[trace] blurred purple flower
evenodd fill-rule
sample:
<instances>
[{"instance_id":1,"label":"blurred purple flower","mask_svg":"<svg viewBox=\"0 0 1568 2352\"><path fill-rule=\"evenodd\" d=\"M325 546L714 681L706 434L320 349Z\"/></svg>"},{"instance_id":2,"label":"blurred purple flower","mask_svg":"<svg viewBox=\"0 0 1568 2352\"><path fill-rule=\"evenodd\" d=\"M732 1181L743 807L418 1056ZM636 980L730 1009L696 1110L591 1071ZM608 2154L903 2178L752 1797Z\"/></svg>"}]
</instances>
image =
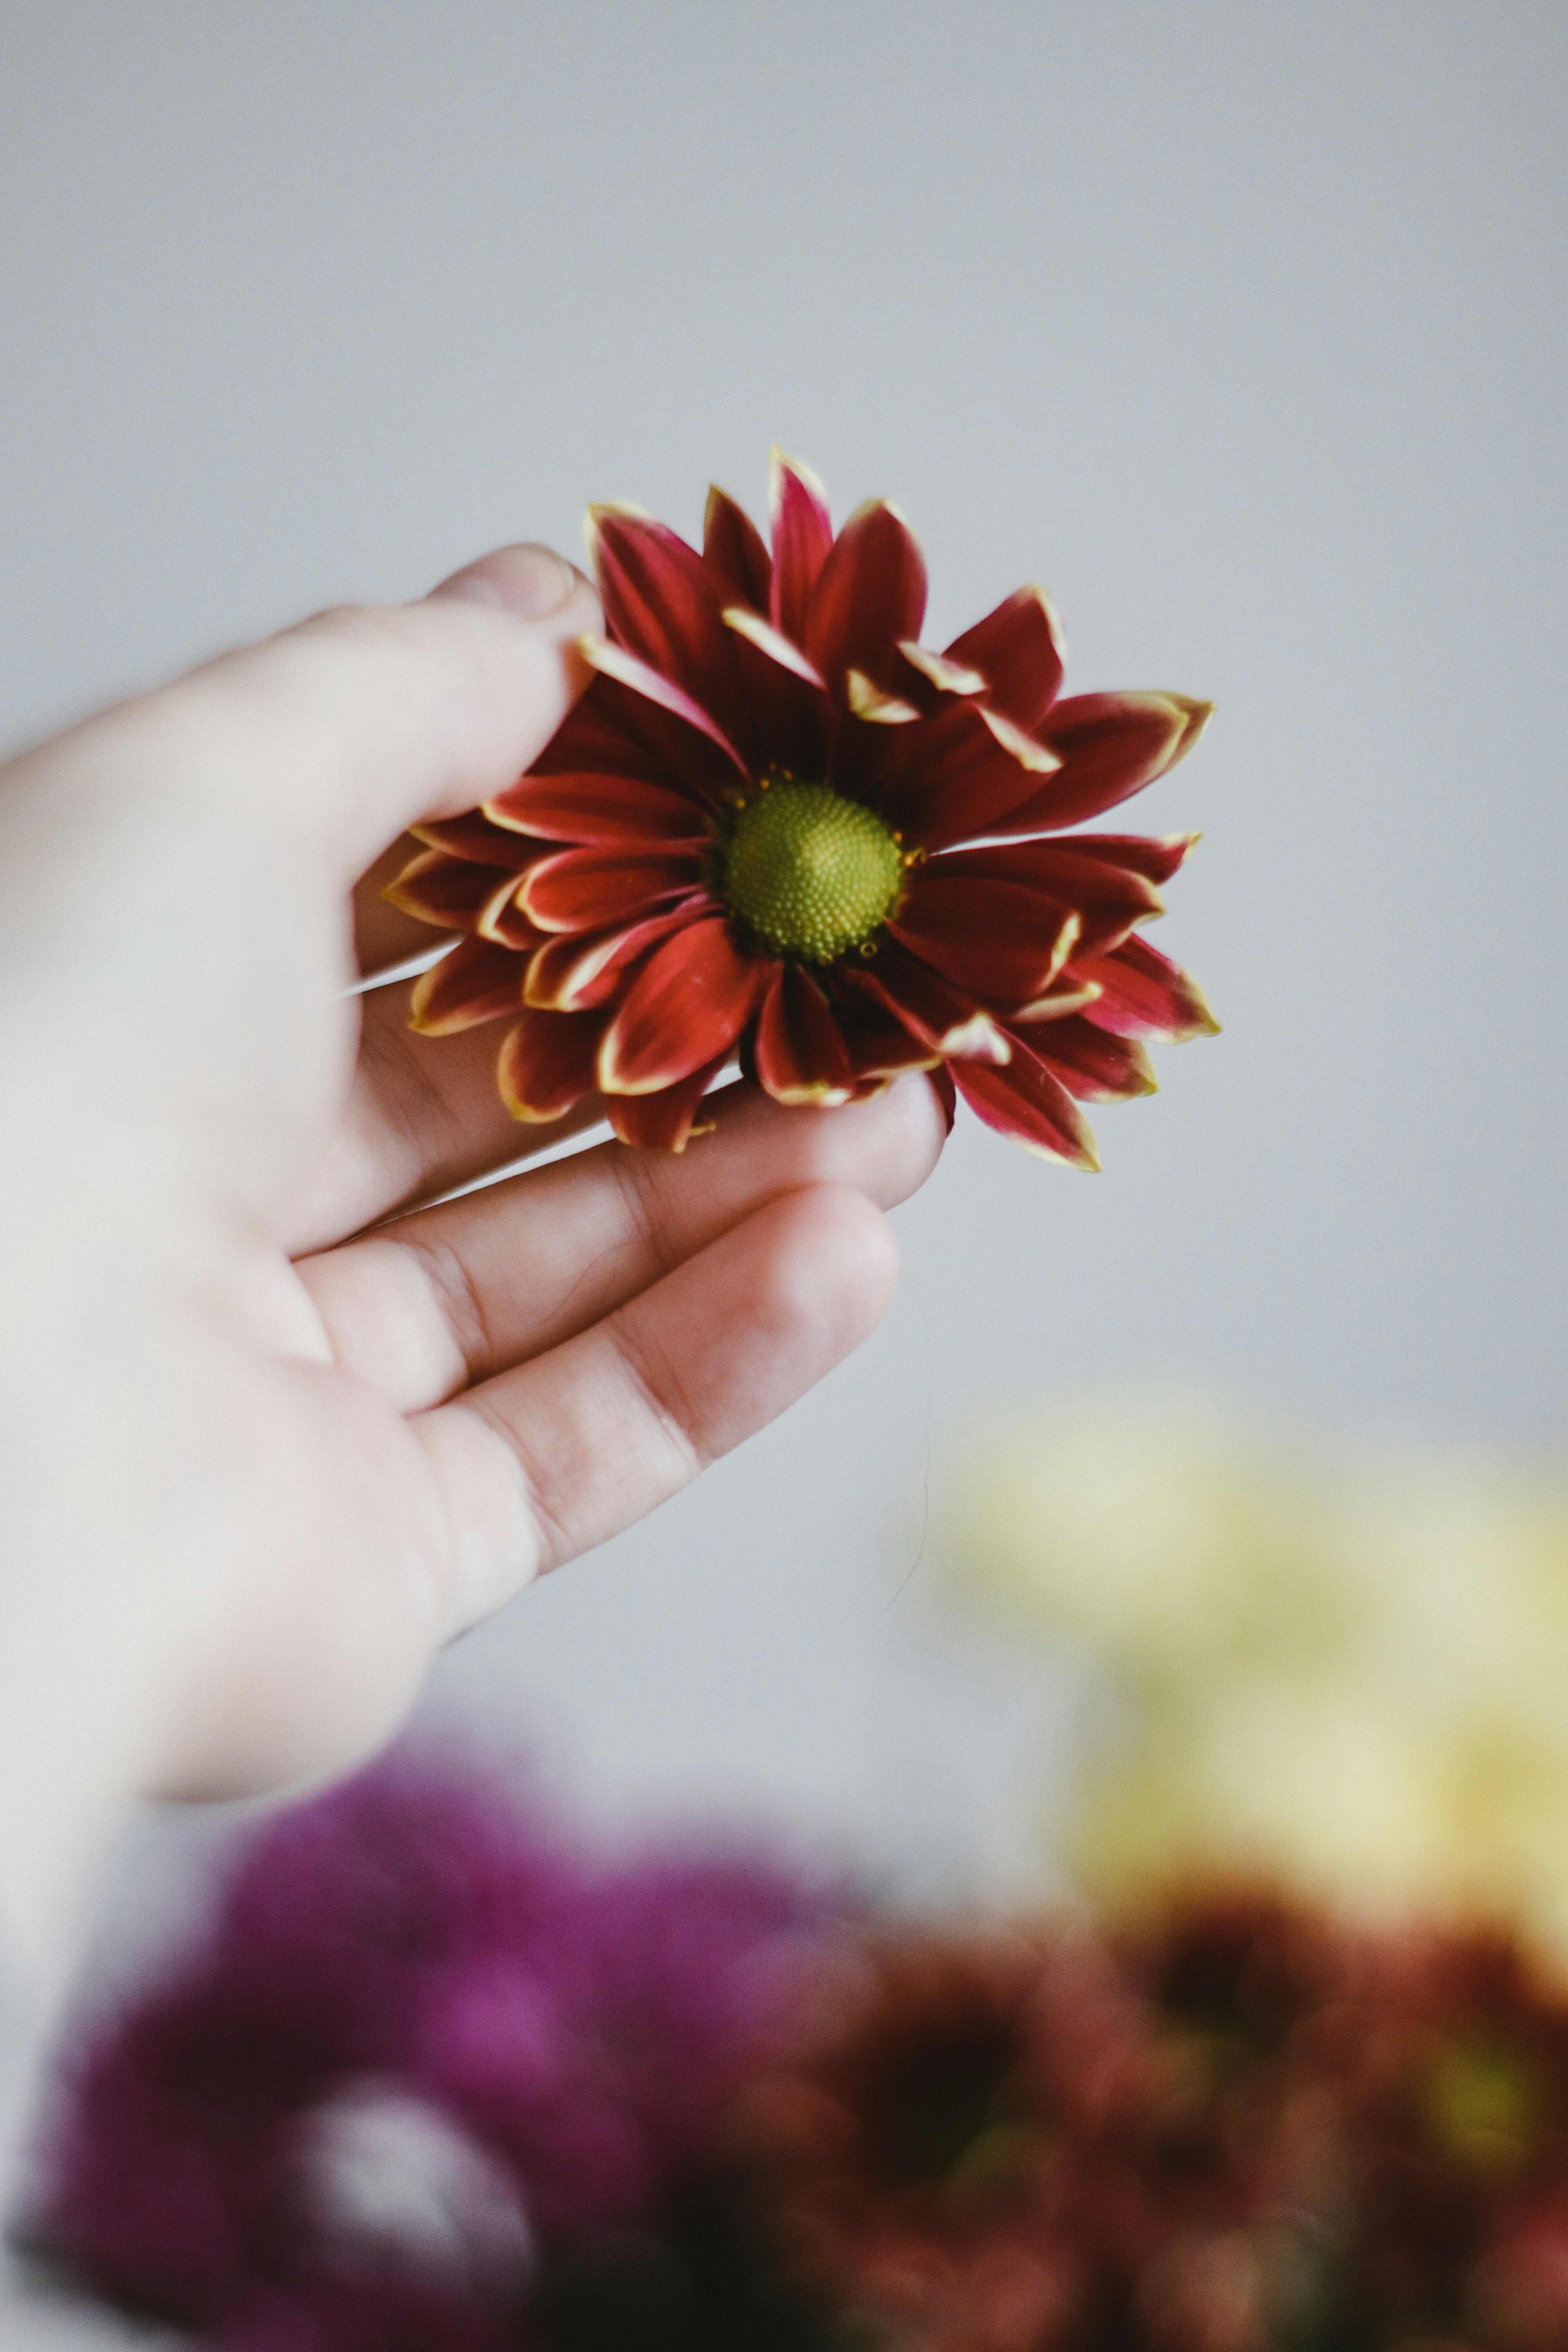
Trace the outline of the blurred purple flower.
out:
<instances>
[{"instance_id":1,"label":"blurred purple flower","mask_svg":"<svg viewBox=\"0 0 1568 2352\"><path fill-rule=\"evenodd\" d=\"M358 2281L348 2284L316 2282L310 2288L257 2303L213 2338L215 2352L520 2352L524 2339L516 2333L508 2317L427 2283Z\"/></svg>"},{"instance_id":2,"label":"blurred purple flower","mask_svg":"<svg viewBox=\"0 0 1568 2352\"><path fill-rule=\"evenodd\" d=\"M822 1905L775 1871L757 1864L671 1855L587 1878L526 1947L520 1938L487 1950L431 1981L410 2059L415 2076L510 2158L529 2185L530 2210L541 2230L555 2232L637 2216L663 2183L689 2159L765 2025L793 1947L825 1917Z\"/></svg>"},{"instance_id":3,"label":"blurred purple flower","mask_svg":"<svg viewBox=\"0 0 1568 2352\"><path fill-rule=\"evenodd\" d=\"M598 2228L635 2224L693 2153L766 2026L792 1959L826 1924L832 1906L768 1864L684 1854L606 1868L574 1853L502 1784L473 1769L398 1757L275 1819L242 1846L201 1951L109 2023L64 2069L26 2229L37 2246L120 2304L210 2330L226 2352L395 2352L404 2341L486 2352L517 2313L539 2257Z\"/></svg>"}]
</instances>

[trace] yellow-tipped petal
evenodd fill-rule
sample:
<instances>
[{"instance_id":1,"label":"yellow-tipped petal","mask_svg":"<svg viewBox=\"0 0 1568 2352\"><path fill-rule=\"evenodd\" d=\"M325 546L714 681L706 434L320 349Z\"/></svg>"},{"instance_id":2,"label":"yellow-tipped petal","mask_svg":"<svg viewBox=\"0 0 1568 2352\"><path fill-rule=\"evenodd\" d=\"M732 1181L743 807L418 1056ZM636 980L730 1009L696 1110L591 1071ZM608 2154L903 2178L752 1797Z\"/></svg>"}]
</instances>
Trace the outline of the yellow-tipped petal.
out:
<instances>
[{"instance_id":1,"label":"yellow-tipped petal","mask_svg":"<svg viewBox=\"0 0 1568 2352\"><path fill-rule=\"evenodd\" d=\"M1098 982L1086 982L1079 986L1044 995L1008 1016L1014 1021L1026 1024L1045 1022L1080 1012L1101 996L1104 991Z\"/></svg>"},{"instance_id":2,"label":"yellow-tipped petal","mask_svg":"<svg viewBox=\"0 0 1568 2352\"><path fill-rule=\"evenodd\" d=\"M776 443L770 451L770 519L777 520L782 499L782 475L786 471L794 475L806 488L816 501L826 509L828 502L824 484L809 465L790 456Z\"/></svg>"},{"instance_id":3,"label":"yellow-tipped petal","mask_svg":"<svg viewBox=\"0 0 1568 2352\"><path fill-rule=\"evenodd\" d=\"M854 715L865 721L880 724L902 724L919 719L921 714L914 707L900 698L886 694L860 671L850 667L846 674L846 688L849 707Z\"/></svg>"},{"instance_id":4,"label":"yellow-tipped petal","mask_svg":"<svg viewBox=\"0 0 1568 2352\"><path fill-rule=\"evenodd\" d=\"M1166 772L1186 755L1198 740L1215 712L1215 705L1211 701L1198 699L1176 693L1167 693L1165 698L1184 715L1185 726L1178 746L1168 762Z\"/></svg>"},{"instance_id":5,"label":"yellow-tipped petal","mask_svg":"<svg viewBox=\"0 0 1568 2352\"><path fill-rule=\"evenodd\" d=\"M998 743L1029 772L1043 774L1054 773L1062 766L1061 758L1039 743L999 712L988 708L982 708L980 715Z\"/></svg>"},{"instance_id":6,"label":"yellow-tipped petal","mask_svg":"<svg viewBox=\"0 0 1568 2352\"><path fill-rule=\"evenodd\" d=\"M926 649L912 640L901 640L898 650L910 664L941 691L962 697L971 696L984 690L989 683L981 672Z\"/></svg>"},{"instance_id":7,"label":"yellow-tipped petal","mask_svg":"<svg viewBox=\"0 0 1568 2352\"><path fill-rule=\"evenodd\" d=\"M769 625L761 615L743 606L724 607L721 615L724 624L784 667L811 685L824 689L825 683L816 669L795 642Z\"/></svg>"},{"instance_id":8,"label":"yellow-tipped petal","mask_svg":"<svg viewBox=\"0 0 1568 2352\"><path fill-rule=\"evenodd\" d=\"M970 1018L954 1025L942 1034L939 1041L943 1056L983 1060L997 1066L1004 1066L1012 1057L1012 1049L1009 1041L989 1014L977 1010Z\"/></svg>"}]
</instances>

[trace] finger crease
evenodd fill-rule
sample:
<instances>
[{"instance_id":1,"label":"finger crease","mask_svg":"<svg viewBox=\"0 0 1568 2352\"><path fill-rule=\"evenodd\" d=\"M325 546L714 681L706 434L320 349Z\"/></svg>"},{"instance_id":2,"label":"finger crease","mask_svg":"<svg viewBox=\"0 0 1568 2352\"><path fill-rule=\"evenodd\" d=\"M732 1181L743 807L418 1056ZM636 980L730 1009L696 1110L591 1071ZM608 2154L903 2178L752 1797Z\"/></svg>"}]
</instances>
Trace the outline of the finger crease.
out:
<instances>
[{"instance_id":1,"label":"finger crease","mask_svg":"<svg viewBox=\"0 0 1568 2352\"><path fill-rule=\"evenodd\" d=\"M652 1155L624 1148L608 1160L619 1186L623 1206L632 1231L633 1241L663 1274L668 1274L679 1260L679 1251L670 1244L656 1209L657 1174L649 1164Z\"/></svg>"},{"instance_id":2,"label":"finger crease","mask_svg":"<svg viewBox=\"0 0 1568 2352\"><path fill-rule=\"evenodd\" d=\"M541 1574L574 1557L582 1549L581 1539L547 1499L548 1485L533 1463L527 1440L504 1414L491 1408L482 1392L458 1409L472 1410L501 1446L512 1466L526 1519L531 1522L538 1540Z\"/></svg>"},{"instance_id":3,"label":"finger crease","mask_svg":"<svg viewBox=\"0 0 1568 2352\"><path fill-rule=\"evenodd\" d=\"M696 1415L683 1394L679 1378L667 1360L660 1362L657 1377L650 1354L637 1342L621 1314L609 1317L603 1328L646 1412L679 1454L687 1477L694 1475L708 1466L709 1458L695 1436Z\"/></svg>"},{"instance_id":4,"label":"finger crease","mask_svg":"<svg viewBox=\"0 0 1568 2352\"><path fill-rule=\"evenodd\" d=\"M434 1236L410 1236L404 1244L420 1262L437 1309L460 1353L470 1383L499 1366L497 1344L482 1290L461 1253Z\"/></svg>"}]
</instances>

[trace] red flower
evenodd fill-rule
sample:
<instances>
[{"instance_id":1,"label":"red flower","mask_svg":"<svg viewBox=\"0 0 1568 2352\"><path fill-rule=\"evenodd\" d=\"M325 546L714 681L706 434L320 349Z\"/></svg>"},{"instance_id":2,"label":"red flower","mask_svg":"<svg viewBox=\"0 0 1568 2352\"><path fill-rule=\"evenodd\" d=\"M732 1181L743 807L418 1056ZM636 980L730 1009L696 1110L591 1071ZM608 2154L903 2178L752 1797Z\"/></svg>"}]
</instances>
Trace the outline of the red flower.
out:
<instances>
[{"instance_id":1,"label":"red flower","mask_svg":"<svg viewBox=\"0 0 1568 2352\"><path fill-rule=\"evenodd\" d=\"M1138 2013L1092 1941L1068 1934L995 1933L960 1938L910 1931L875 1936L807 1986L795 2028L745 2084L731 2126L736 2158L752 2168L783 2271L841 2307L868 2342L938 2352L1035 2352L1101 2341L1092 2324L1108 2287L1103 2216L1108 2160L1139 2106L1148 2063Z\"/></svg>"},{"instance_id":2,"label":"red flower","mask_svg":"<svg viewBox=\"0 0 1568 2352\"><path fill-rule=\"evenodd\" d=\"M1058 700L1063 664L1058 620L1042 591L1023 588L939 655L919 645L927 583L919 546L891 504L867 503L835 539L823 491L809 470L774 454L772 554L734 501L712 490L700 556L666 527L624 506L592 509L589 530L608 634L582 641L595 680L531 772L478 813L416 829L426 847L387 893L404 909L469 935L417 984L414 1025L436 1034L523 1009L500 1047L500 1085L519 1118L548 1121L596 1087L624 1140L683 1148L704 1091L731 1055L777 1100L832 1106L877 1092L904 1069L930 1069L951 1110L954 1086L984 1121L1051 1158L1096 1165L1079 1100L1121 1100L1153 1087L1142 1038L1183 1039L1215 1026L1193 981L1136 937L1194 838L1058 833L1110 809L1166 771L1195 740L1209 707L1175 694L1099 694Z\"/></svg>"}]
</instances>

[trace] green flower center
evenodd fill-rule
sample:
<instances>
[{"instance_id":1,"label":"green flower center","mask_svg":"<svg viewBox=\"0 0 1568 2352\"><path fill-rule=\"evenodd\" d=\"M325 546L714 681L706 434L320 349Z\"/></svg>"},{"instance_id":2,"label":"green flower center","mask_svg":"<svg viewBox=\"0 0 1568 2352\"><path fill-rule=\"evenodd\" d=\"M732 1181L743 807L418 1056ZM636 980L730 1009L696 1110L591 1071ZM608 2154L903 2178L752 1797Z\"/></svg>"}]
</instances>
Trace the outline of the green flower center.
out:
<instances>
[{"instance_id":1,"label":"green flower center","mask_svg":"<svg viewBox=\"0 0 1568 2352\"><path fill-rule=\"evenodd\" d=\"M719 856L717 879L721 894L746 929L770 951L814 962L827 963L865 942L887 917L900 895L904 873L904 856L894 835L869 810L824 786L779 776L758 788L741 806Z\"/></svg>"}]
</instances>

